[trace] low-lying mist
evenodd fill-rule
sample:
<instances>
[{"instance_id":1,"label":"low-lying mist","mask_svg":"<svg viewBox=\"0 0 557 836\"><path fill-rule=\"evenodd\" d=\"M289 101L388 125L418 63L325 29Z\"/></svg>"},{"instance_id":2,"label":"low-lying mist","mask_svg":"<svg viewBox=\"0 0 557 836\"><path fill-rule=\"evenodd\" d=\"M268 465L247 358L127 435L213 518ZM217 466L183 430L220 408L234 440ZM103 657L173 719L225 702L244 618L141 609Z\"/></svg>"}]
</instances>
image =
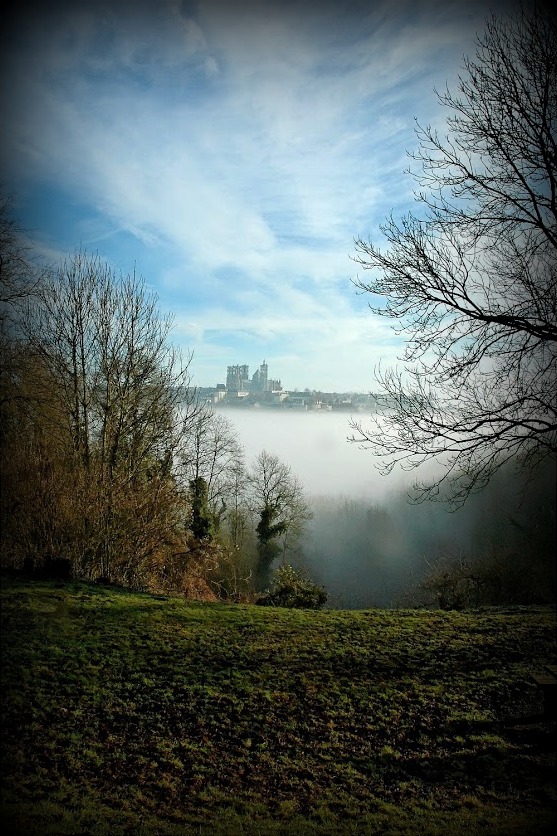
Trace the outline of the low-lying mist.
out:
<instances>
[{"instance_id":1,"label":"low-lying mist","mask_svg":"<svg viewBox=\"0 0 557 836\"><path fill-rule=\"evenodd\" d=\"M493 575L493 582L502 587L499 594L495 589L494 600L508 601L508 595L519 603L555 600L555 466L548 463L530 483L513 473L500 471L481 493L471 496L463 507L450 512L442 504L429 501L411 505L405 490L374 503L364 499L325 497L312 500L314 514L303 541L304 561L311 575L328 589L331 604L338 607L365 607L420 606L432 601L419 586L439 566L466 564L474 572L481 565Z\"/></svg>"},{"instance_id":2,"label":"low-lying mist","mask_svg":"<svg viewBox=\"0 0 557 836\"><path fill-rule=\"evenodd\" d=\"M349 444L346 439L351 434L349 413L333 411L301 411L285 409L279 410L238 407L220 410L234 425L246 453L247 462L251 461L264 449L277 456L292 468L293 473L300 478L308 496L317 495L362 497L378 499L411 483L407 473L393 473L388 477L382 477L374 467L374 460L368 451L360 449L357 444Z\"/></svg>"},{"instance_id":3,"label":"low-lying mist","mask_svg":"<svg viewBox=\"0 0 557 836\"><path fill-rule=\"evenodd\" d=\"M279 456L301 480L314 513L294 561L307 569L314 580L327 587L330 605L345 608L415 606L426 602L419 585L441 561L489 562L519 589L528 578L539 600L554 599L555 518L556 514L555 461L548 462L531 480L509 468L500 471L481 493L471 496L463 507L450 511L443 504L429 501L414 505L407 499L414 474L394 472L389 476L380 476L369 452L345 441L350 432L347 413L331 413L230 409L224 413L235 426L249 464L262 449Z\"/></svg>"}]
</instances>

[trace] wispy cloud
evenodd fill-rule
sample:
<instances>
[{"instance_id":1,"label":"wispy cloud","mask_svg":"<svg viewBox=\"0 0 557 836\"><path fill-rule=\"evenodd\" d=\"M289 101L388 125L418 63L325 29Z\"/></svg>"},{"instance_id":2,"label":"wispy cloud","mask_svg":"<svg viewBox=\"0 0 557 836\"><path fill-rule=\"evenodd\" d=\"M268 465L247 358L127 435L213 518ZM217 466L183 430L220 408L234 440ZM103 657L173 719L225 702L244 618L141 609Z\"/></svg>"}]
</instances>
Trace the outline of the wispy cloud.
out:
<instances>
[{"instance_id":1,"label":"wispy cloud","mask_svg":"<svg viewBox=\"0 0 557 836\"><path fill-rule=\"evenodd\" d=\"M227 361L257 363L272 350L285 385L314 385L331 388L371 386L372 359L395 357L396 341L369 314L349 281L356 271L350 257L354 236L377 236L379 224L391 210L403 211L411 205L413 183L402 175L408 164L405 152L414 145L413 119L439 119L433 88L455 80L462 53L472 49L474 33L483 27L484 10L475 3L298 3L150 2L71 4L53 11L40 5L15 28L5 50L12 92L6 100L4 154L9 164L8 186L32 195L34 186L50 184L60 201L79 203L83 211L75 213L75 244L90 244L117 261L119 241L136 240L138 268L146 263L162 304L175 309L178 337L194 344L199 373L220 380ZM46 214L38 236L53 236Z\"/></svg>"}]
</instances>

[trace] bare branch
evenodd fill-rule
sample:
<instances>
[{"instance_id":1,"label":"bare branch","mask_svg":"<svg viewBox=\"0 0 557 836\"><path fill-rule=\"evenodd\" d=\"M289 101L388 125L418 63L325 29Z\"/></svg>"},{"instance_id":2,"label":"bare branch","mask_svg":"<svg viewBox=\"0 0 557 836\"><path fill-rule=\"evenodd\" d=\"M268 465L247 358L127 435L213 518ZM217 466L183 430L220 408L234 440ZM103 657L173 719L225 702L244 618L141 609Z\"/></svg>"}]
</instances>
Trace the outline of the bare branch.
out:
<instances>
[{"instance_id":1,"label":"bare branch","mask_svg":"<svg viewBox=\"0 0 557 836\"><path fill-rule=\"evenodd\" d=\"M375 374L394 408L375 419L369 428L355 421L351 440L370 448L382 458L381 469L388 471L397 463L411 469L426 461L442 460L446 474L430 486L421 486L426 495L439 494L439 485L453 481L447 496L458 502L483 485L503 462L513 457L528 467L557 452L557 34L554 15L540 7L511 19L490 18L473 59L466 59L457 95L448 90L437 98L449 111L446 137L430 127L417 126L419 149L411 156L421 169L415 176L422 190L415 195L421 212L396 220L391 216L381 228L387 248L357 239L355 261L371 278L356 278L355 287L377 298L371 308L374 314L392 319L396 333L406 336L400 369Z\"/></svg>"}]
</instances>

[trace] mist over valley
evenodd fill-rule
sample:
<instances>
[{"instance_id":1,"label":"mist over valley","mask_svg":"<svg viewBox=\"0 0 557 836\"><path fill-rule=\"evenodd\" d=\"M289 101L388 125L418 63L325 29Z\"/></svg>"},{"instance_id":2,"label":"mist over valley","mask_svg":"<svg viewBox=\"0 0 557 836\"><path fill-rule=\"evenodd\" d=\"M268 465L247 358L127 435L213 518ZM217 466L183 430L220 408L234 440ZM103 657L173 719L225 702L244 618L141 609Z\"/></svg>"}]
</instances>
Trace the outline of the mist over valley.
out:
<instances>
[{"instance_id":1,"label":"mist over valley","mask_svg":"<svg viewBox=\"0 0 557 836\"><path fill-rule=\"evenodd\" d=\"M426 578L440 573L447 566L470 568L483 563L491 567L491 597L509 597L509 587L524 588L526 577L531 581L531 600L554 599L555 481L555 461L549 460L532 481L508 468L498 472L485 490L470 497L464 506L450 511L442 502L409 502L413 482L435 474L432 464L410 472L395 470L387 476L380 475L370 451L348 442L350 413L232 408L218 410L233 424L245 453L248 467L263 449L279 457L301 481L313 515L297 548L287 558L297 565L305 567L313 579L326 587L330 606L345 608L417 606L435 603L435 591L420 588ZM365 423L365 413L356 416Z\"/></svg>"},{"instance_id":2,"label":"mist over valley","mask_svg":"<svg viewBox=\"0 0 557 836\"><path fill-rule=\"evenodd\" d=\"M308 496L343 496L374 501L411 483L408 473L394 473L388 478L382 477L374 467L373 460L369 453L348 442L350 413L342 411L313 411L246 408L223 408L218 411L233 423L245 452L248 464L263 449L276 455L289 466L300 479Z\"/></svg>"}]
</instances>

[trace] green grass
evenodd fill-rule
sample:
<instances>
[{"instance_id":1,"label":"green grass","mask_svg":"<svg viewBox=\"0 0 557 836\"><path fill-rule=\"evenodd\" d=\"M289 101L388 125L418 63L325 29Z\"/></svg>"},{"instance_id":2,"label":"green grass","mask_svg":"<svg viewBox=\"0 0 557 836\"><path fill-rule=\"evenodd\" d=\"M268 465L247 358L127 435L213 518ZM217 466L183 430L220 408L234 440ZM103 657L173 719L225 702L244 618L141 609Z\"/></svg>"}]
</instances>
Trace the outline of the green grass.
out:
<instances>
[{"instance_id":1,"label":"green grass","mask_svg":"<svg viewBox=\"0 0 557 836\"><path fill-rule=\"evenodd\" d=\"M390 834L394 836L496 834L510 836L548 833L556 823L555 723L509 723L542 710L539 697L528 676L556 659L555 610L541 608L463 613L416 611L295 611L243 605L202 604L91 585L5 580L2 593L2 821L4 833L108 836L131 834L251 836L273 834Z\"/></svg>"}]
</instances>

